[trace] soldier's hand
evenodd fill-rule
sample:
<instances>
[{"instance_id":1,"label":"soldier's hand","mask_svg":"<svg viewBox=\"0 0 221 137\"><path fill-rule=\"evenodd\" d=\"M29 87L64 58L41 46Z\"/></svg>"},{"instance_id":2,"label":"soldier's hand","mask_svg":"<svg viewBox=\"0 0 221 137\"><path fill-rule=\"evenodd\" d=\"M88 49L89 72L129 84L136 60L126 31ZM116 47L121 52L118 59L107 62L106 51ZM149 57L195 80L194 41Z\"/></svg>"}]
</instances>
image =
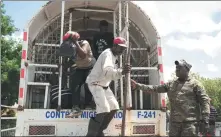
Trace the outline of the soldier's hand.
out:
<instances>
[{"instance_id":1,"label":"soldier's hand","mask_svg":"<svg viewBox=\"0 0 221 137\"><path fill-rule=\"evenodd\" d=\"M204 118L201 123L202 128L201 126L201 132L203 133L207 133L209 130L209 122L208 118Z\"/></svg>"},{"instance_id":2,"label":"soldier's hand","mask_svg":"<svg viewBox=\"0 0 221 137\"><path fill-rule=\"evenodd\" d=\"M125 75L123 74L130 73L131 69L131 65L127 64L125 64L123 68L122 74Z\"/></svg>"},{"instance_id":3,"label":"soldier's hand","mask_svg":"<svg viewBox=\"0 0 221 137\"><path fill-rule=\"evenodd\" d=\"M209 118L204 119L204 123L203 121L204 125L204 129L206 133L207 132L209 131Z\"/></svg>"},{"instance_id":4,"label":"soldier's hand","mask_svg":"<svg viewBox=\"0 0 221 137\"><path fill-rule=\"evenodd\" d=\"M132 90L136 89L136 86L137 82L132 79L131 80L131 86Z\"/></svg>"}]
</instances>

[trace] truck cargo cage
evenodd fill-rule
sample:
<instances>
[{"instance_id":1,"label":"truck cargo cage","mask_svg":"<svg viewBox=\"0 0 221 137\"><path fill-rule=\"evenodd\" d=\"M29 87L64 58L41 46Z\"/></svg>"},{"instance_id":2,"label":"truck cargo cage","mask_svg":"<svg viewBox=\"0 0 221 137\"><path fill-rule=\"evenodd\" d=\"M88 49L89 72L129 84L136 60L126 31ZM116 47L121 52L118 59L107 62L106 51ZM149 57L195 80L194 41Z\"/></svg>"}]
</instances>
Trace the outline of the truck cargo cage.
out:
<instances>
[{"instance_id":1,"label":"truck cargo cage","mask_svg":"<svg viewBox=\"0 0 221 137\"><path fill-rule=\"evenodd\" d=\"M92 8L94 7L86 8L83 7L67 9L65 7L65 1L62 1L61 14L48 21L44 28L42 28L36 37L33 42L29 42L28 36L26 41L24 41L23 51L27 48L27 58L22 62L22 66L26 70L27 82L20 82L24 88L20 90L23 99L20 98L20 103L28 108L32 108L31 105L26 104L32 104L29 95L43 85L39 85L36 83L49 83L48 87L46 88L50 94L51 86L49 79L54 74L58 82L55 84L59 85L58 106L61 106L61 96L62 82L63 72L67 70L62 70L62 65L58 66L63 60L57 55L57 51L62 41L63 34L69 30L78 31L83 39L91 39L94 34L98 31L98 22L104 18L109 22L110 29L114 34L114 36L121 36L128 40L130 45L132 46L131 51L131 60L132 66L131 78L145 84L155 85L156 84L163 80L162 74L158 74L162 69L158 68L162 61L158 58L162 48L157 47L161 44L151 42L150 37L145 36L141 30L130 18L129 12L126 8L126 1L119 1L114 10ZM162 104L156 103L158 99L162 98L155 94L145 94L141 91L136 93L129 93L128 98L128 106L132 107L132 109L158 109ZM123 78L114 82L113 92L118 99L121 107L123 106L123 95L124 86ZM46 97L42 100L44 108L50 108L49 95L48 93L48 97ZM124 55L119 58L119 62L118 66L121 67L124 61L125 55ZM65 80L67 83L67 88L69 88L69 74ZM42 91L40 94L47 96L46 92ZM30 85L30 82L37 84ZM70 68L66 71L70 72ZM157 75L160 77L152 77ZM51 74L53 70L55 73ZM28 30L26 34L28 35Z\"/></svg>"},{"instance_id":2,"label":"truck cargo cage","mask_svg":"<svg viewBox=\"0 0 221 137\"><path fill-rule=\"evenodd\" d=\"M88 122L90 117L95 114L95 110L83 110L83 114L77 118L71 119L65 117L69 112L72 106L72 91L70 90L71 78L76 68L76 64L73 64L71 68L66 68L64 63L71 59L66 57L59 57L58 50L62 41L62 37L68 30L76 31L81 34L81 39L87 39L90 43L95 34L99 33L99 21L106 20L109 26L109 32L111 32L116 36L120 36L125 38L131 47L130 53L130 62L133 66L131 72L130 77L140 83L151 85L155 85L164 84L162 54L161 41L159 36L149 17L134 2L128 1L119 1L117 0L104 2L91 0L84 1L80 0L75 1L52 1L47 3L33 19L29 22L28 26L24 30L21 64L19 92L19 97L18 101L19 107L17 115L18 119L16 129L16 136L22 135L25 136L33 136L37 135L44 136L79 136L84 135L87 130ZM109 127L105 132L109 135L113 136L117 136L122 128L123 114L122 109L124 105L124 93L128 92L126 106L130 108L127 112L126 120L127 124L125 133L130 136L165 136L165 112L161 111L161 107L166 107L165 94L150 94L143 91L130 92L129 88L125 86L125 76L119 80L114 81L110 86L118 101L121 108L116 115ZM126 56L122 55L118 60L117 67L122 67L125 62ZM81 87L81 97L85 96L84 84ZM147 118L142 115L148 114ZM93 50L93 43L91 47ZM56 110L63 109L60 111Z\"/></svg>"}]
</instances>

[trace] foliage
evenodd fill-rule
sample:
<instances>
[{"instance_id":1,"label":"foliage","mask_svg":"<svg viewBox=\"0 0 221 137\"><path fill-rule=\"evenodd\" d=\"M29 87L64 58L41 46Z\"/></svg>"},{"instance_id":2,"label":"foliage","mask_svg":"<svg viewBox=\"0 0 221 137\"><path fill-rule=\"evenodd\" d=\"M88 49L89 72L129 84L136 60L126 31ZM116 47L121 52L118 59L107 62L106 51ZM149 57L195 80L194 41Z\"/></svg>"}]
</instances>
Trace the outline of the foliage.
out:
<instances>
[{"instance_id":1,"label":"foliage","mask_svg":"<svg viewBox=\"0 0 221 137\"><path fill-rule=\"evenodd\" d=\"M14 25L12 20L9 16L5 15L4 5L2 3L1 8L2 13L1 18L1 30L2 34L1 45L1 88L2 94L1 98L2 100L2 104L7 105L14 105L15 101L17 101L18 93L19 79L19 75L21 56L21 43L11 38L10 36L18 30Z\"/></svg>"},{"instance_id":2,"label":"foliage","mask_svg":"<svg viewBox=\"0 0 221 137\"><path fill-rule=\"evenodd\" d=\"M2 4L1 7L1 15L2 13L1 18L1 35L5 36L13 34L14 32L18 30L15 26L14 27L13 21L10 16L6 15L5 12L6 12L4 8L4 4Z\"/></svg>"}]
</instances>

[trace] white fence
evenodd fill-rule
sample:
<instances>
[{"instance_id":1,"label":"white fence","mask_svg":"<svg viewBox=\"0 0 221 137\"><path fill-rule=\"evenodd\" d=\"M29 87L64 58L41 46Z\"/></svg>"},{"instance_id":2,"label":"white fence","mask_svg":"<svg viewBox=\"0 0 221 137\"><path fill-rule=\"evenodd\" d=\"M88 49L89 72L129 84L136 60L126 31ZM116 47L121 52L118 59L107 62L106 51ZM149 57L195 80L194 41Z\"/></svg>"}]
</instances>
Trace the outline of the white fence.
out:
<instances>
[{"instance_id":1,"label":"white fence","mask_svg":"<svg viewBox=\"0 0 221 137\"><path fill-rule=\"evenodd\" d=\"M1 116L1 135L2 137L7 136L15 136L16 125L16 121L17 119L18 118L14 117ZM16 113L15 108L16 110L16 106L11 106L1 105L2 108L6 108L6 111L8 111L3 113L6 113L9 111L13 111L13 113ZM4 114L6 115L8 114Z\"/></svg>"},{"instance_id":2,"label":"white fence","mask_svg":"<svg viewBox=\"0 0 221 137\"><path fill-rule=\"evenodd\" d=\"M15 136L16 122L16 117L1 117L1 136Z\"/></svg>"}]
</instances>

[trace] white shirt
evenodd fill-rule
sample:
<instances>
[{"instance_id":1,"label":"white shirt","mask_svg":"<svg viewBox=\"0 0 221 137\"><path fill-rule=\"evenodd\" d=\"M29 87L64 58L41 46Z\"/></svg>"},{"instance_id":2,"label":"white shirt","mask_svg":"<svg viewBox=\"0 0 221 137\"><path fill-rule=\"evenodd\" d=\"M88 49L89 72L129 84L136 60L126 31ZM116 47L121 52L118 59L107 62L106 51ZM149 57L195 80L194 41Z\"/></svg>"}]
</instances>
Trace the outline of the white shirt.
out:
<instances>
[{"instance_id":1,"label":"white shirt","mask_svg":"<svg viewBox=\"0 0 221 137\"><path fill-rule=\"evenodd\" d=\"M115 64L117 59L113 54L110 48L109 48L105 50L100 54L100 55L95 64L91 72L88 76L86 80L86 83L90 84L92 83L96 83L100 85L105 87L109 86L109 85L112 80L116 80L121 78L122 76L122 69L117 69Z\"/></svg>"}]
</instances>

